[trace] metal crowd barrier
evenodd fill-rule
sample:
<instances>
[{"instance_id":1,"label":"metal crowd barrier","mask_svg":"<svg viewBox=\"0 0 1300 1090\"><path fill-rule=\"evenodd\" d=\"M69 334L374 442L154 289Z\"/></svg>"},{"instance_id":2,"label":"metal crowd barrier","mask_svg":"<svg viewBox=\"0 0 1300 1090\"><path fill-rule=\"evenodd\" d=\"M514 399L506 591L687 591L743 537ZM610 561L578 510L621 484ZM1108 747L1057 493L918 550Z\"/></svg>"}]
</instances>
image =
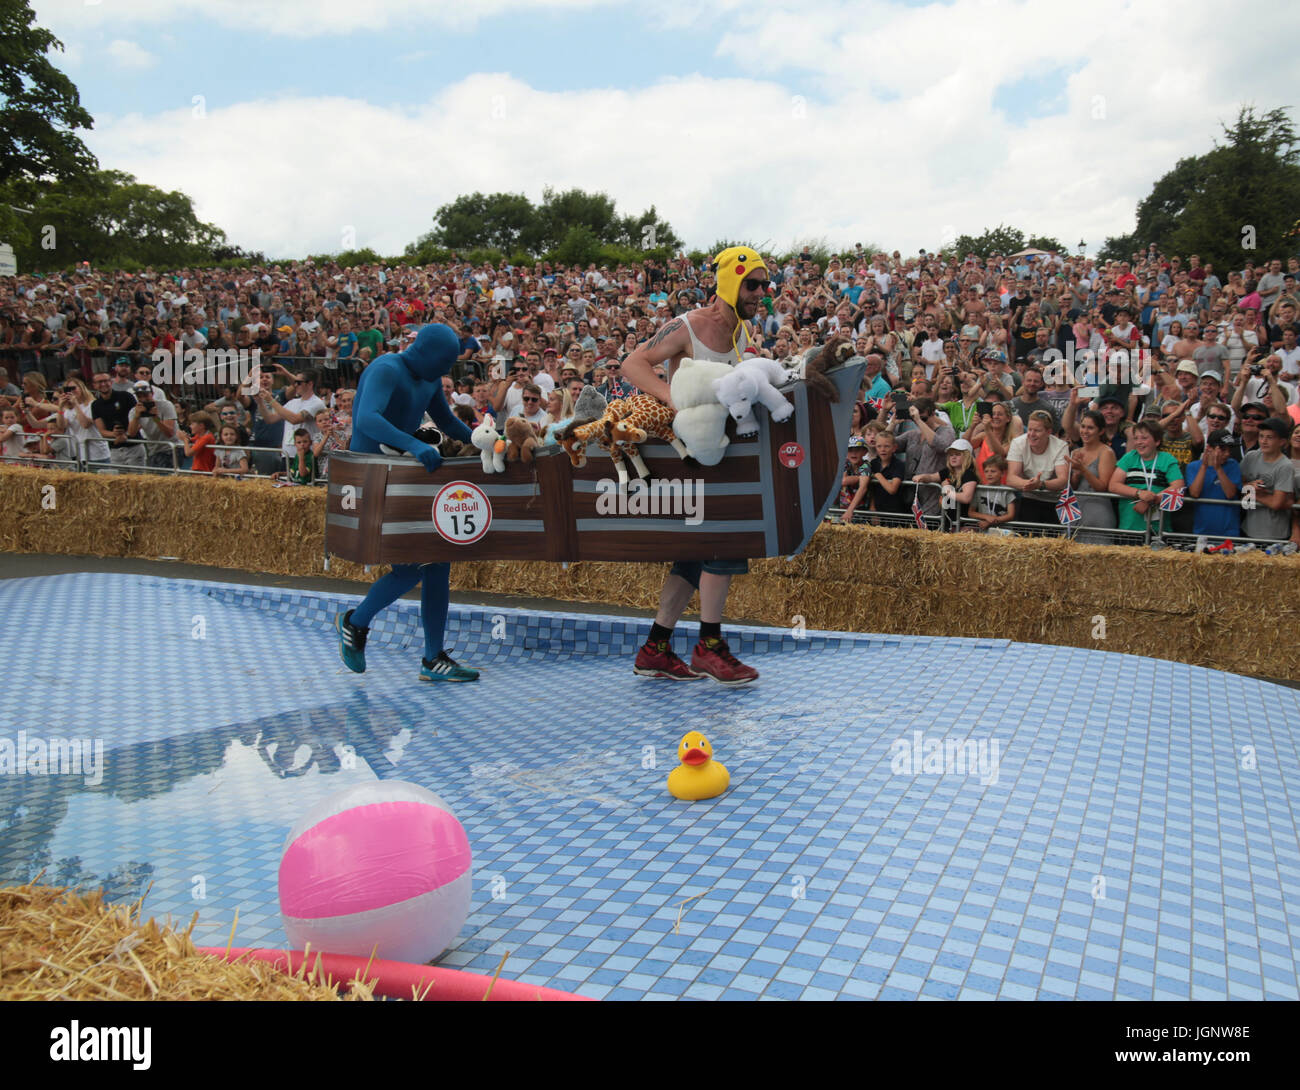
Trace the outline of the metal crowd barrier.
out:
<instances>
[{"instance_id":1,"label":"metal crowd barrier","mask_svg":"<svg viewBox=\"0 0 1300 1090\"><path fill-rule=\"evenodd\" d=\"M35 453L26 453L22 455L0 455L0 463L15 464L22 466L35 468L40 467L65 467L75 471L81 469L81 458L68 459L45 456ZM50 432L28 432L24 431L18 433L24 440L45 438L50 439L56 437Z\"/></svg>"},{"instance_id":2,"label":"metal crowd barrier","mask_svg":"<svg viewBox=\"0 0 1300 1090\"><path fill-rule=\"evenodd\" d=\"M0 365L10 370L10 380L19 386L22 373L34 370L42 374L48 386L54 386L71 376L79 377L91 387L95 373L111 373L117 359L129 359L133 371L143 363L152 369L155 362L151 353L140 350L84 349L69 358L61 354L5 346L0 348ZM274 374L274 363L279 363L289 369L312 368L326 378L341 376L345 383L354 387L361 370L359 357L349 357L343 360L321 357L283 356L265 357L262 365ZM174 402L181 399L192 405L205 405L219 398L223 389L232 384L211 382L179 383L157 383Z\"/></svg>"},{"instance_id":3,"label":"metal crowd barrier","mask_svg":"<svg viewBox=\"0 0 1300 1090\"><path fill-rule=\"evenodd\" d=\"M1144 512L1144 531L1081 524L1081 520L1070 524L1029 522L1016 518L1003 526L1015 535L1030 532L1034 536L1055 536L1075 539L1081 533L1115 537L1117 543L1152 545L1154 541L1163 544L1199 543L1204 536L1208 544L1229 541L1266 546L1290 540L1289 536L1280 538L1258 538L1240 534L1231 536L1185 533L1169 529L1170 513L1157 510ZM858 507L850 522L890 526L917 527L915 516L910 513L874 512ZM957 518L954 511L942 508L939 515L922 515L926 529L946 530L955 527L977 529L981 523L973 518ZM1230 500L1186 495L1184 505L1206 504L1242 508L1241 498ZM1102 498L1123 502L1128 500L1112 492L1075 492L1077 499ZM976 499L983 493L1012 491L1023 497L1025 493L1005 485L993 486L979 484L976 488ZM1060 493L1038 491L1029 494L1031 499L1054 503ZM902 485L918 489L941 488L938 484L905 479ZM827 520L838 521L842 518L845 508L835 505L828 511ZM1300 511L1299 501L1290 510Z\"/></svg>"}]
</instances>

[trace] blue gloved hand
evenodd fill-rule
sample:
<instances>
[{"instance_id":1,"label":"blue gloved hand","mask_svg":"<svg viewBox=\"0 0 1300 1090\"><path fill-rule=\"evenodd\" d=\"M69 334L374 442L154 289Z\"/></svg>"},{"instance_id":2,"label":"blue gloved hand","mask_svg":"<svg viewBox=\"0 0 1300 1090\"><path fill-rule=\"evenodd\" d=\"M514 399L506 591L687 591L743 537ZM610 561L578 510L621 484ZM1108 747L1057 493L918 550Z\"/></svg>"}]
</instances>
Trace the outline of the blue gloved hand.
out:
<instances>
[{"instance_id":1,"label":"blue gloved hand","mask_svg":"<svg viewBox=\"0 0 1300 1090\"><path fill-rule=\"evenodd\" d=\"M439 468L443 459L437 449L425 443L417 441L408 452L417 459L431 473Z\"/></svg>"}]
</instances>

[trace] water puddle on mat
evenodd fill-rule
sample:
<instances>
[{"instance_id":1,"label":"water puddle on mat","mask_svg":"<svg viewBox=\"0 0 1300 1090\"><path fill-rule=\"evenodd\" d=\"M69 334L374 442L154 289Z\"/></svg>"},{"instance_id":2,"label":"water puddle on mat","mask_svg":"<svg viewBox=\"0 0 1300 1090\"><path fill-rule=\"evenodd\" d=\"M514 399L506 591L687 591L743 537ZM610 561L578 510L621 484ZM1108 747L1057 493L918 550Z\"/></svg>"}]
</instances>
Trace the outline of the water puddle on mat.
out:
<instances>
[{"instance_id":1,"label":"water puddle on mat","mask_svg":"<svg viewBox=\"0 0 1300 1090\"><path fill-rule=\"evenodd\" d=\"M472 783L470 789L477 798L497 803L520 790L537 798L553 800L568 799L587 801L617 809L630 808L635 804L615 792L612 780L620 779L630 787L639 770L628 766L626 750L612 749L549 765L527 768L513 762L471 764Z\"/></svg>"}]
</instances>

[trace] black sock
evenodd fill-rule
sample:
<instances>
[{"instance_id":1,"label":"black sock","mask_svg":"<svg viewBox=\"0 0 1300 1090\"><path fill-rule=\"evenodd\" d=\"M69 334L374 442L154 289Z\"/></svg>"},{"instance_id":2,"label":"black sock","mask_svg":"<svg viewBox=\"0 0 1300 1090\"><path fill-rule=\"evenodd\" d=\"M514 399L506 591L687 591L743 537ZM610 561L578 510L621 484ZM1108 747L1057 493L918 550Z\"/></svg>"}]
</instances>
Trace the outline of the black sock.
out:
<instances>
[{"instance_id":1,"label":"black sock","mask_svg":"<svg viewBox=\"0 0 1300 1090\"><path fill-rule=\"evenodd\" d=\"M711 639L721 640L721 622L705 622L701 621L700 628L700 641Z\"/></svg>"},{"instance_id":2,"label":"black sock","mask_svg":"<svg viewBox=\"0 0 1300 1090\"><path fill-rule=\"evenodd\" d=\"M647 643L652 644L663 642L666 643L671 641L673 630L660 625L654 622Z\"/></svg>"}]
</instances>

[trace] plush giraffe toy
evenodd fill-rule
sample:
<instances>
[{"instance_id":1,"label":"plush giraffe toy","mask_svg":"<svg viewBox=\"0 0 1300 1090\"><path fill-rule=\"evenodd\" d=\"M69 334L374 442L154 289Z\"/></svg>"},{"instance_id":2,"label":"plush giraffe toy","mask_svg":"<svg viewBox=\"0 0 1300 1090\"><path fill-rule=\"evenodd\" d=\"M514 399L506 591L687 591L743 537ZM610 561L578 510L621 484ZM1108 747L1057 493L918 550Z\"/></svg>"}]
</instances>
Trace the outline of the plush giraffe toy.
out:
<instances>
[{"instance_id":1,"label":"plush giraffe toy","mask_svg":"<svg viewBox=\"0 0 1300 1090\"><path fill-rule=\"evenodd\" d=\"M686 446L672 433L671 424L674 414L670 408L649 395L640 394L612 401L601 418L587 423L571 425L559 434L559 442L568 454L574 468L580 468L586 464L586 448L589 442L596 441L610 456L618 473L620 490L627 487L629 479L624 456L630 457L641 479L651 476L635 445L652 435L668 441L683 459L687 456Z\"/></svg>"},{"instance_id":2,"label":"plush giraffe toy","mask_svg":"<svg viewBox=\"0 0 1300 1090\"><path fill-rule=\"evenodd\" d=\"M620 418L609 425L608 435L616 450L621 447L642 480L649 479L650 472L640 455L638 446L652 436L668 442L682 459L688 456L687 448L675 434L671 426L675 413L669 406L648 395L638 394L623 400L629 410ZM627 484L625 472L620 463L620 487Z\"/></svg>"},{"instance_id":3,"label":"plush giraffe toy","mask_svg":"<svg viewBox=\"0 0 1300 1090\"><path fill-rule=\"evenodd\" d=\"M587 464L586 450L589 443L595 441L615 458L616 464L621 464L621 455L614 452L608 434L607 424L621 418L624 405L620 398L609 403L602 415L597 419L583 422L573 421L557 434L558 443L567 453L574 468L581 468Z\"/></svg>"}]
</instances>

